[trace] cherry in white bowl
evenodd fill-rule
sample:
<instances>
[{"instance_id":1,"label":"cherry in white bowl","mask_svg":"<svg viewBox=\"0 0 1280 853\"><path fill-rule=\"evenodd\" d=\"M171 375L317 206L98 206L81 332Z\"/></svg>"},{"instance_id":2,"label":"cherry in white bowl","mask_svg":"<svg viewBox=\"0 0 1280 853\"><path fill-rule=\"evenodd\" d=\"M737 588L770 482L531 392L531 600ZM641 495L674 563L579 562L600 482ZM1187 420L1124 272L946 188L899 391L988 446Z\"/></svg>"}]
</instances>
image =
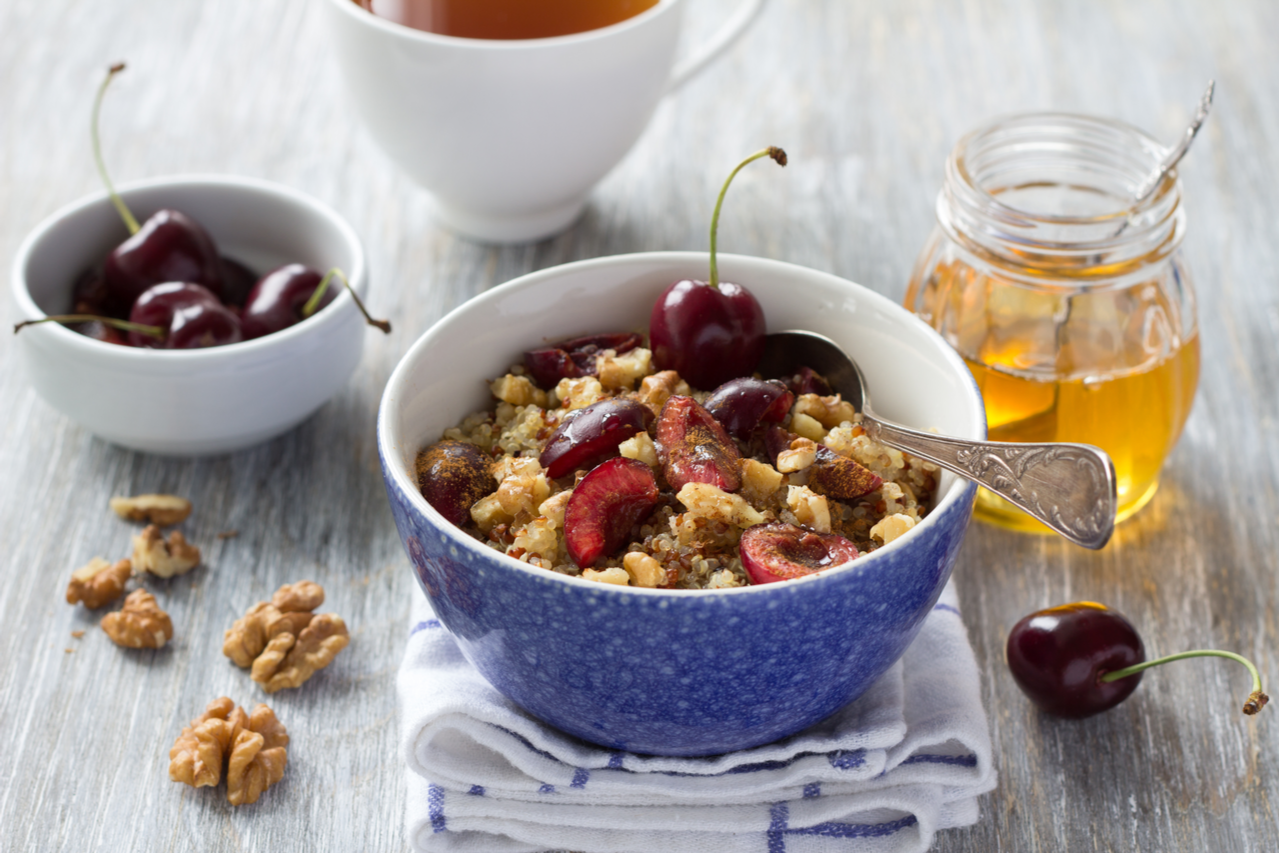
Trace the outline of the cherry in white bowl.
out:
<instances>
[{"instance_id":1,"label":"cherry in white bowl","mask_svg":"<svg viewBox=\"0 0 1280 853\"><path fill-rule=\"evenodd\" d=\"M634 752L673 755L711 755L771 742L817 722L860 695L900 657L915 636L947 581L970 517L975 487L944 472L929 516L898 539L852 562L792 580L738 588L696 591L613 586L536 568L485 546L446 518L418 492L415 456L467 415L491 406L486 381L502 376L527 351L586 335L645 330L656 298L673 282L705 275L707 255L672 252L601 258L543 270L490 290L445 316L410 348L386 385L378 419L378 445L393 516L419 584L469 660L498 690L549 724L589 741ZM915 427L975 439L986 437L981 395L963 362L937 333L892 301L836 276L776 261L723 255L719 263L724 278L749 289L761 303L768 330L807 329L833 338L861 364L886 416Z\"/></svg>"},{"instance_id":2,"label":"cherry in white bowl","mask_svg":"<svg viewBox=\"0 0 1280 853\"><path fill-rule=\"evenodd\" d=\"M250 447L287 431L306 419L343 387L361 360L367 326L350 293L343 289L329 304L295 325L259 338L221 346L186 350L127 347L96 340L53 322L24 327L15 339L15 349L34 390L45 402L92 433L121 446L157 454L191 456L224 453ZM144 219L160 209L178 210L202 224L224 256L235 259L260 275L291 262L322 271L339 268L359 295L368 287L364 246L350 225L335 210L296 190L260 180L226 176L183 176L144 181L121 187L120 194L135 214ZM66 206L43 221L25 238L12 265L11 319L16 323L71 311L76 281L130 234L105 191Z\"/></svg>"}]
</instances>

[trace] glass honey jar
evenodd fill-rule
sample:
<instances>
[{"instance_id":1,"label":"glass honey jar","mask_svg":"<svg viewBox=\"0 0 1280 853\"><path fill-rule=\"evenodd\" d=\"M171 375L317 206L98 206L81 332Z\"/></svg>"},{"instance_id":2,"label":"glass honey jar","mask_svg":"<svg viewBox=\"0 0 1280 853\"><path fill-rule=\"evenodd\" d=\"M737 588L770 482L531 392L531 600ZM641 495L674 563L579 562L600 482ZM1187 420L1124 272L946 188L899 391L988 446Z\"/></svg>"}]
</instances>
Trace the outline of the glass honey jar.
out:
<instances>
[{"instance_id":1,"label":"glass honey jar","mask_svg":"<svg viewBox=\"0 0 1280 853\"><path fill-rule=\"evenodd\" d=\"M940 332L967 362L983 394L992 441L1068 441L1095 444L1109 453L1117 471L1118 522L1138 511L1157 491L1161 466L1174 446L1191 408L1199 374L1199 349L1194 292L1180 249L1186 224L1177 172L1166 173L1147 198L1134 202L1135 189L1156 171L1166 151L1154 138L1121 122L1067 114L1025 114L999 120L962 138L949 156L936 207L937 223L914 268L904 304ZM983 490L975 508L979 518L1019 529L1046 530L1011 504Z\"/></svg>"}]
</instances>

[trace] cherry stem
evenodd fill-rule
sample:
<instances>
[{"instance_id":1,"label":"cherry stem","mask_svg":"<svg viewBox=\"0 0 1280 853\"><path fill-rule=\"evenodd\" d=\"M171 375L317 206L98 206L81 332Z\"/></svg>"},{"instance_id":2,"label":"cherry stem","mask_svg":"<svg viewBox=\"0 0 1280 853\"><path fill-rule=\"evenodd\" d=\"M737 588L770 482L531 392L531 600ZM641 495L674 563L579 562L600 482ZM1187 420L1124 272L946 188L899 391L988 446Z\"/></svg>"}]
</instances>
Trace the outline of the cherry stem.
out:
<instances>
[{"instance_id":1,"label":"cherry stem","mask_svg":"<svg viewBox=\"0 0 1280 853\"><path fill-rule=\"evenodd\" d=\"M123 200L116 191L108 175L102 156L98 129L100 109L107 88L114 76L125 69L125 63L116 63L109 67L107 74L99 88L93 105L91 125L91 136L93 153L99 175L106 187L110 198L131 234L136 234L140 229L140 225Z\"/></svg>"},{"instance_id":2,"label":"cherry stem","mask_svg":"<svg viewBox=\"0 0 1280 853\"><path fill-rule=\"evenodd\" d=\"M738 172L750 162L767 156L771 158L781 166L787 166L787 155L783 149L774 146L770 146L765 149L757 152L739 163L726 180L719 194L712 216L710 232L710 272L709 285L717 290L719 285L716 253L716 245L718 220L722 204L730 184Z\"/></svg>"},{"instance_id":3,"label":"cherry stem","mask_svg":"<svg viewBox=\"0 0 1280 853\"><path fill-rule=\"evenodd\" d=\"M368 312L346 277L339 268L334 267L328 271L302 309L302 315L304 319L310 317L317 309L322 298L328 287L330 282L335 276L340 279L350 294L369 325L376 327L388 335L392 329L389 321L373 319Z\"/></svg>"},{"instance_id":4,"label":"cherry stem","mask_svg":"<svg viewBox=\"0 0 1280 853\"><path fill-rule=\"evenodd\" d=\"M1194 650L1175 654L1144 662L1120 670L1112 671L1100 676L1099 680L1104 683L1118 680L1164 663L1189 658L1210 656L1227 658L1243 664L1249 671L1252 677L1252 691L1242 710L1247 715L1257 714L1270 699L1262 690L1260 675L1252 662L1236 653L1217 650Z\"/></svg>"},{"instance_id":5,"label":"cherry stem","mask_svg":"<svg viewBox=\"0 0 1280 853\"><path fill-rule=\"evenodd\" d=\"M14 329L15 335L24 327L48 322L69 323L77 323L98 322L128 332L135 332L162 340L166 337L166 330L158 326L141 324L109 317L89 314L70 314L68 315L55 315L33 320L28 320L15 324Z\"/></svg>"}]
</instances>

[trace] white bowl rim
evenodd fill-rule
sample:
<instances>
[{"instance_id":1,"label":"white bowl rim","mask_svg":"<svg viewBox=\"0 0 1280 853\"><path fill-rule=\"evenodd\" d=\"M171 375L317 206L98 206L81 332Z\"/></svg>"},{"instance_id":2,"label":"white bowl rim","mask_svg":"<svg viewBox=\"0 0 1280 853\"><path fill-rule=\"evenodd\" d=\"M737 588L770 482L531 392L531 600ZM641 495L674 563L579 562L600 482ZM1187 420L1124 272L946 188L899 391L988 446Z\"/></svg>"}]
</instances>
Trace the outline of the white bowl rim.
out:
<instances>
[{"instance_id":1,"label":"white bowl rim","mask_svg":"<svg viewBox=\"0 0 1280 853\"><path fill-rule=\"evenodd\" d=\"M66 345L87 355L103 356L109 354L125 363L144 361L154 364L157 359L169 360L176 364L184 361L228 357L233 354L258 352L281 345L330 323L350 303L355 308L350 293L339 283L340 291L333 301L307 320L262 337L221 346L191 349L156 349L117 345L96 340L57 323L48 323L28 329L27 334L41 329ZM172 188L197 189L208 187L248 189L277 196L285 201L318 213L338 230L355 258L353 271L342 270L355 290L362 291L367 270L363 244L351 225L335 209L304 192L278 183L246 176L196 173L145 179L120 185L116 192L122 196L135 192ZM109 202L110 193L102 190L66 204L43 219L24 238L15 256L11 272L13 293L23 320L49 316L37 306L27 287L25 267L35 245L45 234L63 220L96 205Z\"/></svg>"},{"instance_id":2,"label":"white bowl rim","mask_svg":"<svg viewBox=\"0 0 1280 853\"><path fill-rule=\"evenodd\" d=\"M328 0L340 10L340 14L356 15L361 23L405 40L463 49L510 52L527 51L587 42L607 38L617 32L640 26L649 19L665 12L671 7L678 5L683 0L659 0L650 8L608 26L556 36L524 39L486 39L446 35L417 29L376 15L353 0Z\"/></svg>"},{"instance_id":3,"label":"white bowl rim","mask_svg":"<svg viewBox=\"0 0 1280 853\"><path fill-rule=\"evenodd\" d=\"M407 381L411 358L428 344L433 335L463 311L473 309L476 303L499 299L514 290L568 272L643 260L705 266L707 253L681 250L622 254L574 261L525 274L474 296L453 309L419 336L401 358L384 387L377 419L377 443L385 467L390 469L396 486L429 518L438 519L437 527L447 530L450 538L475 554L499 560L500 564L544 579L555 578L555 582L582 584L601 592L614 591L623 594L687 597L698 599L721 595L764 594L766 590L795 589L801 584L816 583L847 573L873 570L885 559L876 555L889 554L908 546L917 538L914 533L973 492L976 486L957 476L950 489L921 523L899 538L844 565L788 581L712 590L661 589L605 584L532 566L488 547L449 522L426 501L399 464L400 452L390 443L389 406L391 399ZM788 262L752 256L718 253L719 261L759 263L783 269L796 269L838 279L854 286L882 308L906 314L908 320L921 326L931 337L939 334L913 314L880 294L839 276ZM977 426L981 438L986 438L985 412L977 383L959 355L943 341L942 356L967 382L977 401Z\"/></svg>"}]
</instances>

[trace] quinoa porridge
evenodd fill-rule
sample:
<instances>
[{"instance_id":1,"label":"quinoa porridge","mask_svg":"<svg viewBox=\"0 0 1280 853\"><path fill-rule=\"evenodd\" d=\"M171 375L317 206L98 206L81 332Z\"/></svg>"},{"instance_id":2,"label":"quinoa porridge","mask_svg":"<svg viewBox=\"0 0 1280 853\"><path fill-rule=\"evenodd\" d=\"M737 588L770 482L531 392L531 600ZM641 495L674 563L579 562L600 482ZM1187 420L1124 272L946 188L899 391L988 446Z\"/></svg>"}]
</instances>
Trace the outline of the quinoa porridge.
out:
<instances>
[{"instance_id":1,"label":"quinoa porridge","mask_svg":"<svg viewBox=\"0 0 1280 853\"><path fill-rule=\"evenodd\" d=\"M606 335L588 339L557 372L529 358L490 384L494 407L469 416L416 456L417 481L425 498L450 521L491 548L543 569L614 584L681 589L716 589L798 577L872 551L909 531L932 507L939 474L937 466L869 440L860 425L861 417L810 370L781 381L744 377L709 392L691 388L674 370L658 371L637 335Z\"/></svg>"}]
</instances>

